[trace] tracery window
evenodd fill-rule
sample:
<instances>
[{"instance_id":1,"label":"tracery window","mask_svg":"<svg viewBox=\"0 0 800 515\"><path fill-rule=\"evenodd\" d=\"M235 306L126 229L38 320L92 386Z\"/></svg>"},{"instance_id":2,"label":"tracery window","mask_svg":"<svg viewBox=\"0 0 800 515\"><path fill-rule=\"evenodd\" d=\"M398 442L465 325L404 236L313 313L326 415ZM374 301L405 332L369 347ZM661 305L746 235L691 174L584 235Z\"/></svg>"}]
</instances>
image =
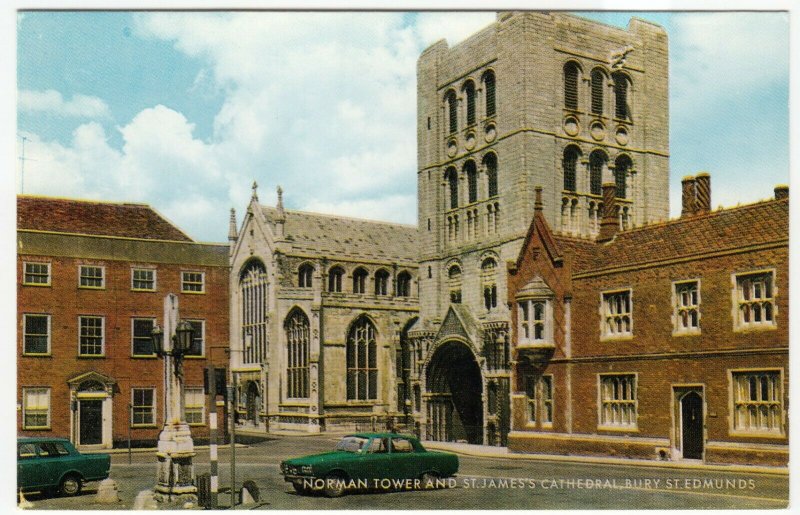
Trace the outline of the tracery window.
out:
<instances>
[{"instance_id":1,"label":"tracery window","mask_svg":"<svg viewBox=\"0 0 800 515\"><path fill-rule=\"evenodd\" d=\"M308 398L309 372L310 326L308 318L301 310L297 309L290 314L285 323L285 328L287 347L287 398Z\"/></svg>"},{"instance_id":2,"label":"tracery window","mask_svg":"<svg viewBox=\"0 0 800 515\"><path fill-rule=\"evenodd\" d=\"M375 327L367 317L361 317L354 322L348 334L346 352L347 380L347 400L368 400L377 398L377 356L376 333Z\"/></svg>"},{"instance_id":3,"label":"tracery window","mask_svg":"<svg viewBox=\"0 0 800 515\"><path fill-rule=\"evenodd\" d=\"M268 297L268 282L266 269L260 261L252 259L240 273L239 286L242 318L241 325L241 337L243 344L243 364L260 363L266 358L266 351L268 343L267 313Z\"/></svg>"}]
</instances>

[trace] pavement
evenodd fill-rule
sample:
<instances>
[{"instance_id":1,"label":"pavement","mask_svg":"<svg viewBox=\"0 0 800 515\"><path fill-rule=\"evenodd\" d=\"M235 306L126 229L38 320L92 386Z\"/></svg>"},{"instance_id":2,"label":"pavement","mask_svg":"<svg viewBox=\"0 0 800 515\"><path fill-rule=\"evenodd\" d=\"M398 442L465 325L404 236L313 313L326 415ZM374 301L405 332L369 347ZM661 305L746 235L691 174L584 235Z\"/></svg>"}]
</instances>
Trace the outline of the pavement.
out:
<instances>
[{"instance_id":1,"label":"pavement","mask_svg":"<svg viewBox=\"0 0 800 515\"><path fill-rule=\"evenodd\" d=\"M647 466L627 460L610 462L564 459L569 457L517 455L500 448L455 444L429 443L428 447L445 448L460 455L460 469L451 486L445 489L354 493L336 499L297 495L279 473L279 462L287 458L330 450L338 438L330 433L311 437L274 435L249 445L236 447L236 482L239 489L244 480L253 480L259 488L260 502L237 509L612 509L682 508L687 509L785 508L788 504L789 480L785 473L772 470L740 470L712 468L674 468L657 461ZM81 495L71 498L48 498L34 493L28 496L33 509L80 509L84 510L131 509L138 493L153 488L156 476L156 462L154 450L132 453L130 459L125 451L112 454L112 477L118 484L121 501L114 505L102 505L94 501L98 483L90 483ZM230 447L222 446L219 452L220 486L230 490ZM209 472L209 455L206 449L198 447L194 462L197 475ZM230 497L227 493L220 496L221 508L230 507Z\"/></svg>"}]
</instances>

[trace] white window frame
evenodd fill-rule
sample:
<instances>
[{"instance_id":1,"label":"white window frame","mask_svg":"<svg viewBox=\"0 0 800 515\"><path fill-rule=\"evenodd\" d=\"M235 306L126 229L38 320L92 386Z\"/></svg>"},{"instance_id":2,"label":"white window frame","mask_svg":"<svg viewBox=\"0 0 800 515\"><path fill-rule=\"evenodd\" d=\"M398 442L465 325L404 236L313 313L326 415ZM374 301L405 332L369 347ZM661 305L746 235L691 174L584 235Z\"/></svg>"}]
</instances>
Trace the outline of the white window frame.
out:
<instances>
[{"instance_id":1,"label":"white window frame","mask_svg":"<svg viewBox=\"0 0 800 515\"><path fill-rule=\"evenodd\" d=\"M701 333L702 306L701 287L701 280L699 279L690 279L675 281L672 284L672 300L673 312L672 316L673 326L673 336L696 335ZM689 305L685 306L681 304L681 299L678 293L678 289L683 286L695 283L697 294L697 301L696 305ZM697 327L682 327L682 321L681 312L695 310L697 313Z\"/></svg>"},{"instance_id":2,"label":"white window frame","mask_svg":"<svg viewBox=\"0 0 800 515\"><path fill-rule=\"evenodd\" d=\"M105 317L101 315L79 315L78 318L78 357L99 358L105 357ZM100 319L100 328L101 350L99 354L86 354L82 353L81 339L83 336L81 332L82 330L82 323L83 319Z\"/></svg>"},{"instance_id":3,"label":"white window frame","mask_svg":"<svg viewBox=\"0 0 800 515\"><path fill-rule=\"evenodd\" d=\"M778 307L777 302L778 292L776 276L776 270L773 268L734 273L731 275L732 285L732 315L734 331L739 332L746 331L773 330L777 328ZM744 303L754 304L757 301L745 301L740 298L740 282L749 277L761 276L762 275L771 275L771 297L762 297L762 304L770 302L772 310L772 320L768 321L763 320L763 312L762 315L762 321L758 322L752 321L745 323L741 314L740 306Z\"/></svg>"},{"instance_id":4,"label":"white window frame","mask_svg":"<svg viewBox=\"0 0 800 515\"><path fill-rule=\"evenodd\" d=\"M51 324L51 314L35 313L25 313L23 316L22 326L23 344L23 356L47 356L51 355L51 339L52 335ZM26 332L27 322L27 316L46 317L47 321L47 349L45 353L32 353L26 351L26 336L29 334Z\"/></svg>"},{"instance_id":5,"label":"white window frame","mask_svg":"<svg viewBox=\"0 0 800 515\"><path fill-rule=\"evenodd\" d=\"M207 336L206 319L186 319L187 322L194 323L199 323L201 327L202 334L201 343L201 352L199 355L189 354L184 354L184 358L191 359L204 359L205 357L206 344L207 340ZM192 336L196 339L196 334Z\"/></svg>"},{"instance_id":6,"label":"white window frame","mask_svg":"<svg viewBox=\"0 0 800 515\"><path fill-rule=\"evenodd\" d=\"M157 427L157 389L154 387L148 387L146 386L142 387L132 386L130 393L130 403L131 407L130 424L132 428L140 428ZM135 403L135 392L140 390L147 390L152 392L152 404L150 407L150 412L152 416L152 422L148 423L134 423L134 412L137 407Z\"/></svg>"},{"instance_id":7,"label":"white window frame","mask_svg":"<svg viewBox=\"0 0 800 515\"><path fill-rule=\"evenodd\" d=\"M135 321L147 320L153 322L153 327L155 327L157 323L156 317L139 316L135 316L131 318L131 348L130 346L131 357L142 358L154 358L158 356L154 353L150 354L137 354L135 351Z\"/></svg>"},{"instance_id":8,"label":"white window frame","mask_svg":"<svg viewBox=\"0 0 800 515\"><path fill-rule=\"evenodd\" d=\"M622 288L620 289L608 290L600 292L600 305L599 309L600 315L600 341L628 339L632 338L634 333L634 325L633 316L634 306L632 288ZM629 322L629 328L627 331L613 332L609 331L607 321L612 318L624 318L626 313L612 313L607 302L607 297L627 293L628 297L629 310L627 314Z\"/></svg>"},{"instance_id":9,"label":"white window frame","mask_svg":"<svg viewBox=\"0 0 800 515\"><path fill-rule=\"evenodd\" d=\"M181 272L181 292L188 294L206 294L205 285L205 271L186 270ZM200 274L200 281L188 281L186 277L187 274ZM187 289L187 285L198 285L199 283L200 289L198 290L191 290Z\"/></svg>"},{"instance_id":10,"label":"white window frame","mask_svg":"<svg viewBox=\"0 0 800 515\"><path fill-rule=\"evenodd\" d=\"M729 431L731 435L740 436L745 436L781 438L786 436L786 409L784 401L784 368L773 367L769 368L728 369L729 383ZM776 374L778 391L776 400L767 401L737 400L738 387L737 376L745 377L762 375L765 374ZM753 427L737 427L737 404L747 405L752 404L757 407L761 404L770 404L777 405L780 412L778 418L778 427L774 429Z\"/></svg>"},{"instance_id":11,"label":"white window frame","mask_svg":"<svg viewBox=\"0 0 800 515\"><path fill-rule=\"evenodd\" d=\"M206 398L203 386L186 386L184 389L184 411L185 419L190 426L201 426L205 425L206 417L206 405L205 400ZM190 396L188 395L190 392L195 395L199 393L199 397L201 401L199 404L190 404L189 402ZM190 413L194 414L199 412L200 416L200 422L191 422L189 415Z\"/></svg>"},{"instance_id":12,"label":"white window frame","mask_svg":"<svg viewBox=\"0 0 800 515\"><path fill-rule=\"evenodd\" d=\"M552 345L553 343L553 309L551 299L547 298L531 298L517 301L518 329L518 347ZM542 324L542 338L537 339L535 336L535 327L538 319L534 318L536 304L544 304ZM525 308L527 308L527 321L525 318Z\"/></svg>"},{"instance_id":13,"label":"white window frame","mask_svg":"<svg viewBox=\"0 0 800 515\"><path fill-rule=\"evenodd\" d=\"M52 279L51 264L50 262L34 261L23 261L22 279L22 283L24 286L47 287L51 286ZM47 273L46 275L47 279L46 283L32 282L27 281L26 277L28 274L28 265L45 265L47 268ZM32 275L40 276L42 274L34 274L31 272Z\"/></svg>"},{"instance_id":14,"label":"white window frame","mask_svg":"<svg viewBox=\"0 0 800 515\"><path fill-rule=\"evenodd\" d=\"M52 391L51 387L22 387L22 428L26 430L50 430L51 428ZM46 425L42 426L33 426L27 425L26 421L27 413L33 409L28 404L28 392L46 392L46 397L47 401L46 408ZM37 406L33 411L40 412L45 411L45 408Z\"/></svg>"},{"instance_id":15,"label":"white window frame","mask_svg":"<svg viewBox=\"0 0 800 515\"><path fill-rule=\"evenodd\" d=\"M157 271L155 268L145 267L131 267L131 290L133 291L152 292L157 291ZM144 271L151 272L153 276L153 288L139 288L135 287L135 273L138 271Z\"/></svg>"},{"instance_id":16,"label":"white window frame","mask_svg":"<svg viewBox=\"0 0 800 515\"><path fill-rule=\"evenodd\" d=\"M638 431L638 390L639 386L638 373L634 372L614 372L610 373L598 373L597 387L598 429L616 431ZM623 378L633 378L632 399L608 399L604 398L604 379ZM606 420L604 404L623 404L633 406L633 422L623 423Z\"/></svg>"},{"instance_id":17,"label":"white window frame","mask_svg":"<svg viewBox=\"0 0 800 515\"><path fill-rule=\"evenodd\" d=\"M78 288L83 289L104 290L106 285L105 280L106 277L105 272L105 266L100 265L86 264L82 264L78 266ZM100 270L100 286L91 286L82 284L83 274L84 268L94 268ZM95 277L87 277L87 279L98 279Z\"/></svg>"}]
</instances>

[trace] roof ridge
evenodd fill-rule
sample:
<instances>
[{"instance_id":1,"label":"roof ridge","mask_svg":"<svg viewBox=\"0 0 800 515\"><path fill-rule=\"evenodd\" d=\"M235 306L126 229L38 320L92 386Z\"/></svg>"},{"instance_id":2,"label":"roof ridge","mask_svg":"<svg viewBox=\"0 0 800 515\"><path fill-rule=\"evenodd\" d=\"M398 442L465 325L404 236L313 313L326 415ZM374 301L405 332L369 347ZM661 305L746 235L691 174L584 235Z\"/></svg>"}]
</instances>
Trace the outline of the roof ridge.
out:
<instances>
[{"instance_id":1,"label":"roof ridge","mask_svg":"<svg viewBox=\"0 0 800 515\"><path fill-rule=\"evenodd\" d=\"M89 199L82 199L70 197L53 196L36 194L17 194L17 199L35 199L52 200L74 202L111 205L145 207L155 210L150 204L141 202L113 201Z\"/></svg>"},{"instance_id":2,"label":"roof ridge","mask_svg":"<svg viewBox=\"0 0 800 515\"><path fill-rule=\"evenodd\" d=\"M334 219L340 219L385 225L391 225L409 228L418 229L418 225L372 219L327 213L323 213L312 211L308 211L292 209L285 209L284 212L288 214L299 214L316 216ZM273 211L278 209L274 207L261 204L262 209L267 209Z\"/></svg>"}]
</instances>

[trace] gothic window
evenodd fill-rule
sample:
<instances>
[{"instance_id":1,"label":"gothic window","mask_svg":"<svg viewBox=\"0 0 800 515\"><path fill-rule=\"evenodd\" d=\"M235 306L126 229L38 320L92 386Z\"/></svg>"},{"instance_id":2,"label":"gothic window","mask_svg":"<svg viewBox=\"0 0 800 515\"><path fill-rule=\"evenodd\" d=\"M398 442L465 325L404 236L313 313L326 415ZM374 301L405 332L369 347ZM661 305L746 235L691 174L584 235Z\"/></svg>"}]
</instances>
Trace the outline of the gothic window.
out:
<instances>
[{"instance_id":1,"label":"gothic window","mask_svg":"<svg viewBox=\"0 0 800 515\"><path fill-rule=\"evenodd\" d=\"M347 381L347 400L368 400L377 398L377 356L376 331L371 321L366 317L360 317L352 326L348 335L346 351Z\"/></svg>"},{"instance_id":2,"label":"gothic window","mask_svg":"<svg viewBox=\"0 0 800 515\"><path fill-rule=\"evenodd\" d=\"M563 182L563 189L567 191L576 192L576 178L577 164L580 152L576 147L571 146L564 149L563 160L563 175L564 173Z\"/></svg>"},{"instance_id":3,"label":"gothic window","mask_svg":"<svg viewBox=\"0 0 800 515\"><path fill-rule=\"evenodd\" d=\"M385 270L378 270L375 274L375 295L387 295L388 291L389 273Z\"/></svg>"},{"instance_id":4,"label":"gothic window","mask_svg":"<svg viewBox=\"0 0 800 515\"><path fill-rule=\"evenodd\" d=\"M774 305L775 301L773 284L774 280L774 272L770 272L736 275L736 300L737 313L736 328L759 328L775 326Z\"/></svg>"},{"instance_id":5,"label":"gothic window","mask_svg":"<svg viewBox=\"0 0 800 515\"><path fill-rule=\"evenodd\" d=\"M247 364L260 363L266 358L267 338L267 302L268 290L267 273L262 263L257 260L251 260L240 273L239 286L241 305L242 322L241 329L241 337L243 344L243 362Z\"/></svg>"},{"instance_id":6,"label":"gothic window","mask_svg":"<svg viewBox=\"0 0 800 515\"><path fill-rule=\"evenodd\" d=\"M594 195L602 195L602 173L607 161L605 154L601 151L597 150L590 155L590 193Z\"/></svg>"},{"instance_id":7,"label":"gothic window","mask_svg":"<svg viewBox=\"0 0 800 515\"><path fill-rule=\"evenodd\" d=\"M464 87L464 92L466 97L467 109L467 125L472 125L476 123L476 113L475 86L472 81L468 81Z\"/></svg>"},{"instance_id":8,"label":"gothic window","mask_svg":"<svg viewBox=\"0 0 800 515\"><path fill-rule=\"evenodd\" d=\"M483 79L485 94L485 106L486 116L489 117L494 116L496 112L496 84L494 72L490 70L483 74Z\"/></svg>"},{"instance_id":9,"label":"gothic window","mask_svg":"<svg viewBox=\"0 0 800 515\"><path fill-rule=\"evenodd\" d=\"M483 164L486 170L487 180L487 186L488 197L491 198L498 195L498 167L496 154L492 153L488 153L483 159Z\"/></svg>"},{"instance_id":10,"label":"gothic window","mask_svg":"<svg viewBox=\"0 0 800 515\"><path fill-rule=\"evenodd\" d=\"M449 128L449 132L452 134L456 132L458 127L457 118L457 99L455 91L450 90L446 96L446 100L448 111Z\"/></svg>"},{"instance_id":11,"label":"gothic window","mask_svg":"<svg viewBox=\"0 0 800 515\"><path fill-rule=\"evenodd\" d=\"M578 90L579 68L575 62L568 62L564 67L564 94L565 108L574 110L578 110Z\"/></svg>"},{"instance_id":12,"label":"gothic window","mask_svg":"<svg viewBox=\"0 0 800 515\"><path fill-rule=\"evenodd\" d=\"M461 268L457 265L453 264L448 270L448 279L450 295L450 302L456 304L461 303Z\"/></svg>"},{"instance_id":13,"label":"gothic window","mask_svg":"<svg viewBox=\"0 0 800 515\"><path fill-rule=\"evenodd\" d=\"M627 198L627 193L626 188L628 175L632 166L631 159L626 155L620 155L615 162L615 173L616 195L617 198Z\"/></svg>"},{"instance_id":14,"label":"gothic window","mask_svg":"<svg viewBox=\"0 0 800 515\"><path fill-rule=\"evenodd\" d=\"M411 275L407 272L403 271L397 275L397 285L396 287L397 291L396 295L400 297L409 297L411 294Z\"/></svg>"},{"instance_id":15,"label":"gothic window","mask_svg":"<svg viewBox=\"0 0 800 515\"><path fill-rule=\"evenodd\" d=\"M591 112L595 115L603 115L604 93L604 83L605 75L600 69L594 69L591 74Z\"/></svg>"},{"instance_id":16,"label":"gothic window","mask_svg":"<svg viewBox=\"0 0 800 515\"><path fill-rule=\"evenodd\" d=\"M699 281L685 281L674 283L673 300L674 298L673 306L674 334L694 333L698 333L700 329L699 321L700 317L700 302Z\"/></svg>"},{"instance_id":17,"label":"gothic window","mask_svg":"<svg viewBox=\"0 0 800 515\"><path fill-rule=\"evenodd\" d=\"M353 287L352 289L354 294L362 294L366 293L366 285L368 273L365 269L361 268L357 268L353 273Z\"/></svg>"},{"instance_id":18,"label":"gothic window","mask_svg":"<svg viewBox=\"0 0 800 515\"><path fill-rule=\"evenodd\" d=\"M533 345L548 342L552 340L552 335L551 308L547 299L535 299L533 300L525 300L518 302L518 338L520 345Z\"/></svg>"},{"instance_id":19,"label":"gothic window","mask_svg":"<svg viewBox=\"0 0 800 515\"><path fill-rule=\"evenodd\" d=\"M312 288L313 266L309 264L303 264L298 271L298 287L303 288Z\"/></svg>"},{"instance_id":20,"label":"gothic window","mask_svg":"<svg viewBox=\"0 0 800 515\"><path fill-rule=\"evenodd\" d=\"M636 376L632 374L609 375L600 375L600 425L615 427L635 427L637 423L637 403Z\"/></svg>"},{"instance_id":21,"label":"gothic window","mask_svg":"<svg viewBox=\"0 0 800 515\"><path fill-rule=\"evenodd\" d=\"M620 73L616 73L611 77L613 78L615 95L615 117L622 120L628 120L630 117L630 109L628 103L628 93L630 82L626 75Z\"/></svg>"},{"instance_id":22,"label":"gothic window","mask_svg":"<svg viewBox=\"0 0 800 515\"><path fill-rule=\"evenodd\" d=\"M454 209L458 207L458 175L456 169L450 166L445 173L445 180L447 181L449 190L449 209Z\"/></svg>"},{"instance_id":23,"label":"gothic window","mask_svg":"<svg viewBox=\"0 0 800 515\"><path fill-rule=\"evenodd\" d=\"M621 290L623 291L607 292L602 294L603 325L602 330L603 337L610 338L632 335L632 313L631 290Z\"/></svg>"},{"instance_id":24,"label":"gothic window","mask_svg":"<svg viewBox=\"0 0 800 515\"><path fill-rule=\"evenodd\" d=\"M464 167L464 171L467 177L468 187L468 202L473 203L477 201L477 191L478 187L477 172L476 166L474 161L470 160L465 163Z\"/></svg>"},{"instance_id":25,"label":"gothic window","mask_svg":"<svg viewBox=\"0 0 800 515\"><path fill-rule=\"evenodd\" d=\"M784 415L781 370L753 370L732 372L734 431L747 433L784 434L783 425Z\"/></svg>"},{"instance_id":26,"label":"gothic window","mask_svg":"<svg viewBox=\"0 0 800 515\"><path fill-rule=\"evenodd\" d=\"M481 279L484 301L484 305L487 311L489 311L497 307L497 261L493 258L489 257L484 260L481 265Z\"/></svg>"},{"instance_id":27,"label":"gothic window","mask_svg":"<svg viewBox=\"0 0 800 515\"><path fill-rule=\"evenodd\" d=\"M295 309L286 320L285 325L287 352L287 398L308 398L309 372L310 324L307 316L300 309Z\"/></svg>"},{"instance_id":28,"label":"gothic window","mask_svg":"<svg viewBox=\"0 0 800 515\"><path fill-rule=\"evenodd\" d=\"M340 267L336 266L329 271L328 276L328 292L338 293L342 292L342 278L344 274L344 270Z\"/></svg>"}]
</instances>

